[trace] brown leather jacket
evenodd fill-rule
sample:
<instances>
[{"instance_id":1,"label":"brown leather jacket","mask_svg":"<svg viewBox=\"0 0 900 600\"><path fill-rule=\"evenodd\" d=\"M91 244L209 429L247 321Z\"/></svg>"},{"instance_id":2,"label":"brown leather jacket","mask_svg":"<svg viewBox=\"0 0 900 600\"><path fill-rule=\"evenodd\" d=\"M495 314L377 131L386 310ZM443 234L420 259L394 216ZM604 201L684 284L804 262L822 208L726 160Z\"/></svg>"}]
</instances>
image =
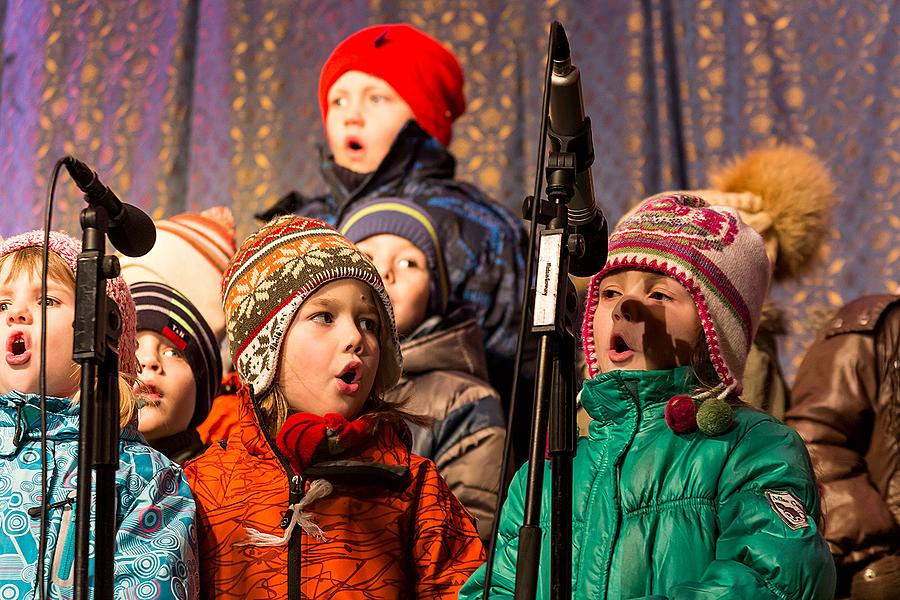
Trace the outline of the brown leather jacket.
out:
<instances>
[{"instance_id":1,"label":"brown leather jacket","mask_svg":"<svg viewBox=\"0 0 900 600\"><path fill-rule=\"evenodd\" d=\"M895 569L900 546L900 351L900 296L881 295L859 298L840 310L810 348L798 372L792 394L793 406L787 413L786 423L795 427L807 444L822 488L825 524L824 532L834 554L839 573L847 579L864 570L867 583L878 578L878 563L886 571ZM853 597L865 597L854 592Z\"/></svg>"}]
</instances>

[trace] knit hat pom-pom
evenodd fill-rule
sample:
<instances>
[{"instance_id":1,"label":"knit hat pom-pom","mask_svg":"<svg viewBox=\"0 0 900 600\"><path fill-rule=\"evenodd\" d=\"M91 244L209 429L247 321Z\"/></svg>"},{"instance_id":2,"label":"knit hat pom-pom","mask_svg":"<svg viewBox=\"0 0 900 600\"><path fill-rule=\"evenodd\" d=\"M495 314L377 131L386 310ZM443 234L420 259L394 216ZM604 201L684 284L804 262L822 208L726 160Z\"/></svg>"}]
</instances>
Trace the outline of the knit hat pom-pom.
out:
<instances>
[{"instance_id":1,"label":"knit hat pom-pom","mask_svg":"<svg viewBox=\"0 0 900 600\"><path fill-rule=\"evenodd\" d=\"M713 398L703 401L696 413L696 420L698 428L704 433L709 436L716 436L721 434L728 430L732 422L732 411L731 407L725 400L717 398Z\"/></svg>"},{"instance_id":2,"label":"knit hat pom-pom","mask_svg":"<svg viewBox=\"0 0 900 600\"><path fill-rule=\"evenodd\" d=\"M676 433L688 433L697 429L697 409L694 399L686 395L676 395L671 398L665 406L664 415L667 425Z\"/></svg>"}]
</instances>

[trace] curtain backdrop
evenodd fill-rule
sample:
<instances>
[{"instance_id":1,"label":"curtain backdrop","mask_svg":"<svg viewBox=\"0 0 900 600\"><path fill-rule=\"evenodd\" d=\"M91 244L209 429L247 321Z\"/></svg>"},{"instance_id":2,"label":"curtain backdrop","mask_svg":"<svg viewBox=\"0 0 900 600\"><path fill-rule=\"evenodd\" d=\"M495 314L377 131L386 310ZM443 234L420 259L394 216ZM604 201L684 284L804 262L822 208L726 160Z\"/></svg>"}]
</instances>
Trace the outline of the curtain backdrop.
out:
<instances>
[{"instance_id":1,"label":"curtain backdrop","mask_svg":"<svg viewBox=\"0 0 900 600\"><path fill-rule=\"evenodd\" d=\"M586 109L592 119L596 157L593 172L599 202L613 223L640 198L665 189L703 186L709 167L758 145L775 140L799 144L817 153L830 166L838 183L840 202L817 263L802 279L778 286L772 293L786 312L788 328L780 349L789 380L813 332L826 312L858 295L898 289L900 256L900 8L897 1L655 0L414 0L0 0L0 90L0 234L5 236L39 226L54 161L71 153L93 166L122 199L160 217L222 204L233 208L240 237L255 228L253 213L292 189L320 191L317 145L323 140L316 98L317 73L332 47L355 29L381 22L407 21L439 38L458 55L466 74L467 113L456 123L451 149L459 160L459 177L472 181L515 210L532 187L547 33L553 18L565 24L576 64L582 71ZM83 200L65 175L58 186L55 226L79 236L78 215Z\"/></svg>"}]
</instances>

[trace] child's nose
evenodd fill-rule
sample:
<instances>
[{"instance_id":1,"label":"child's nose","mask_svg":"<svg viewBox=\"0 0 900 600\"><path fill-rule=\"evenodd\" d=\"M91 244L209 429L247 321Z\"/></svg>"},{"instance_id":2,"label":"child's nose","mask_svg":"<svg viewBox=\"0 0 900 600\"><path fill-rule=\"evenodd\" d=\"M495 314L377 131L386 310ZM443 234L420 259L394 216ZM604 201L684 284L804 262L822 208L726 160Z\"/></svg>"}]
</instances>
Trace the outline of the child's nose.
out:
<instances>
[{"instance_id":1,"label":"child's nose","mask_svg":"<svg viewBox=\"0 0 900 600\"><path fill-rule=\"evenodd\" d=\"M613 320L622 320L629 322L636 320L637 306L636 301L628 296L623 295L614 308L613 313Z\"/></svg>"},{"instance_id":2,"label":"child's nose","mask_svg":"<svg viewBox=\"0 0 900 600\"><path fill-rule=\"evenodd\" d=\"M142 372L146 369L149 371L157 372L161 370L161 366L159 360L154 352L138 352L138 360L140 368Z\"/></svg>"},{"instance_id":3,"label":"child's nose","mask_svg":"<svg viewBox=\"0 0 900 600\"><path fill-rule=\"evenodd\" d=\"M28 307L23 304L10 306L6 313L6 320L9 325L20 324L31 324L33 321L33 317Z\"/></svg>"}]
</instances>

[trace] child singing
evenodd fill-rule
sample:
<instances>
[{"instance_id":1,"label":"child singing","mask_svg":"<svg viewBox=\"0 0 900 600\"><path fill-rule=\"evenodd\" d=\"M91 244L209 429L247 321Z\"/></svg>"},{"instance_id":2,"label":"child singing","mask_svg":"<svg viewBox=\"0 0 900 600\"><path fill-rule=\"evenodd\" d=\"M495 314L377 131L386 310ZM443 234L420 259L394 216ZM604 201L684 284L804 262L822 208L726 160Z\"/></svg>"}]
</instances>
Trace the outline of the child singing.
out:
<instances>
[{"instance_id":1,"label":"child singing","mask_svg":"<svg viewBox=\"0 0 900 600\"><path fill-rule=\"evenodd\" d=\"M240 390L240 428L185 467L198 503L202 596L206 598L398 597L455 598L462 584L485 556L471 517L440 478L433 463L410 453L410 438L403 409L384 400L383 394L398 381L402 365L390 301L376 269L355 246L321 221L282 216L246 239L226 271L223 285L227 333L237 371L247 385Z\"/></svg>"},{"instance_id":2,"label":"child singing","mask_svg":"<svg viewBox=\"0 0 900 600\"><path fill-rule=\"evenodd\" d=\"M77 489L80 367L72 359L76 289L74 276L81 243L57 231L50 234L46 301L42 300L41 284L43 232L35 231L10 238L0 245L0 333L6 358L0 363L0 519L4 523L0 541L0 568L4 582L0 595L12 598L37 598L37 584L45 584L48 598L73 598ZM124 281L119 277L107 281L107 297L118 306L123 322L118 347L120 363L120 426L119 467L116 474L117 506L116 515L96 515L96 519L115 519L115 596L182 599L195 596L198 586L194 528L195 504L181 470L162 455L144 444L135 427L136 403L130 389L136 372L135 308ZM41 508L41 429L39 385L43 301L46 305L47 354L46 358L47 454L48 481L46 549L43 574L37 572Z\"/></svg>"},{"instance_id":3,"label":"child singing","mask_svg":"<svg viewBox=\"0 0 900 600\"><path fill-rule=\"evenodd\" d=\"M592 419L587 437L580 438L574 465L572 544L573 597L605 599L663 598L820 599L833 597L835 570L826 544L817 527L821 509L811 462L799 436L784 424L738 400L745 363L768 287L770 266L762 239L730 209L710 208L701 198L672 192L648 199L611 234L607 265L591 279L582 331L585 354L591 377L582 387L581 400ZM521 470L512 483L502 512L490 597L512 597L527 472ZM537 597L549 597L550 473L544 479L541 520L543 535ZM485 574L483 566L464 586L460 598L480 598Z\"/></svg>"}]
</instances>

